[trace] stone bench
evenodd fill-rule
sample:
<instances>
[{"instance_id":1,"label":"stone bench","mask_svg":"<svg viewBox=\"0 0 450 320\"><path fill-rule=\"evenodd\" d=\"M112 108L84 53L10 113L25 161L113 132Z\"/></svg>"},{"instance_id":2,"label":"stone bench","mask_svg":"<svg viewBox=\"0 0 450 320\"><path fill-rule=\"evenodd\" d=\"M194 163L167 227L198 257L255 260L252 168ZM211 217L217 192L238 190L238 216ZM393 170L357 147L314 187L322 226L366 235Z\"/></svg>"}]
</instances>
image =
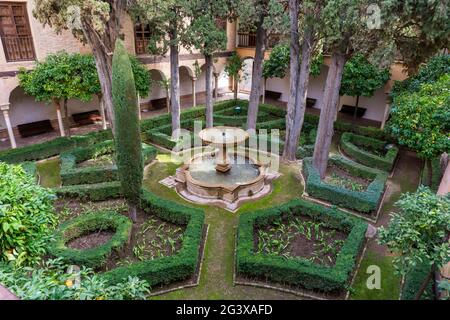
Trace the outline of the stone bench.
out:
<instances>
[{"instance_id":1,"label":"stone bench","mask_svg":"<svg viewBox=\"0 0 450 320\"><path fill-rule=\"evenodd\" d=\"M44 121L39 121L25 124L21 124L17 126L19 133L23 138L38 135L49 132L53 131L54 129L52 125L50 120L42 120Z\"/></svg>"}]
</instances>

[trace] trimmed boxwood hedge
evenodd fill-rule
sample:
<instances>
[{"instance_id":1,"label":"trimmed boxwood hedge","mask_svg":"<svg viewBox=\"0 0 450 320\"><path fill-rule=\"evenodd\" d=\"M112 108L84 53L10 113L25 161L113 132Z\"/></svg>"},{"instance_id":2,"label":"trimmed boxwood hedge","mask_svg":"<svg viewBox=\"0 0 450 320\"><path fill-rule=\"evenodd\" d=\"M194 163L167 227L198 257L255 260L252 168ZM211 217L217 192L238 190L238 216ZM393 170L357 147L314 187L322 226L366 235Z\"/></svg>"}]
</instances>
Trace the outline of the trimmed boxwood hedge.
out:
<instances>
[{"instance_id":1,"label":"trimmed boxwood hedge","mask_svg":"<svg viewBox=\"0 0 450 320\"><path fill-rule=\"evenodd\" d=\"M60 156L61 164L61 179L63 185L71 185L92 184L104 182L109 182L118 180L117 172L117 168L116 164L103 166L81 167L77 167L77 164L90 159L97 155L103 155L113 153L115 148L113 140L106 141L89 146L75 149L61 154ZM148 164L156 158L157 152L156 148L153 147L146 144L142 144L142 151L144 164Z\"/></svg>"},{"instance_id":2,"label":"trimmed boxwood hedge","mask_svg":"<svg viewBox=\"0 0 450 320\"><path fill-rule=\"evenodd\" d=\"M441 157L437 157L431 160L431 174L429 173L429 169L427 165L425 164L422 171L421 178L421 184L422 184L429 187L432 191L437 192L439 188L444 173L441 167Z\"/></svg>"},{"instance_id":3,"label":"trimmed boxwood hedge","mask_svg":"<svg viewBox=\"0 0 450 320\"><path fill-rule=\"evenodd\" d=\"M168 221L172 223L186 225L186 229L183 235L183 241L182 246L178 252L174 255L135 263L125 266L119 267L107 272L102 275L105 279L111 283L116 283L131 276L135 276L145 280L152 286L183 280L188 278L194 274L196 270L200 256L199 251L202 238L205 215L202 210L187 207L168 200L163 199L148 191L143 190L141 203L141 207L145 212L153 214L164 220Z\"/></svg>"},{"instance_id":4,"label":"trimmed boxwood hedge","mask_svg":"<svg viewBox=\"0 0 450 320\"><path fill-rule=\"evenodd\" d=\"M389 149L384 157L379 156L363 149L366 147L372 148L380 150L384 149L388 142L368 137L354 134L349 132L342 133L340 144L342 149L345 153L353 158L358 162L367 166L389 172L392 170L399 151L398 147L393 146Z\"/></svg>"},{"instance_id":5,"label":"trimmed boxwood hedge","mask_svg":"<svg viewBox=\"0 0 450 320\"><path fill-rule=\"evenodd\" d=\"M214 112L214 122L224 123L227 126L234 126L241 127L246 125L248 107L243 105L242 110L242 114L238 115L236 114L228 115L228 113L234 111L235 107ZM259 110L257 120L258 123L263 123L268 121L273 120L273 115L270 114L263 111Z\"/></svg>"},{"instance_id":6,"label":"trimmed boxwood hedge","mask_svg":"<svg viewBox=\"0 0 450 320\"><path fill-rule=\"evenodd\" d=\"M41 160L56 156L65 151L78 147L84 147L102 141L112 139L112 134L110 130L103 130L105 131L94 132L81 136L63 137L59 137L47 142L27 146L16 149L11 149L6 151L0 152L0 161L11 163L16 163Z\"/></svg>"},{"instance_id":7,"label":"trimmed boxwood hedge","mask_svg":"<svg viewBox=\"0 0 450 320\"><path fill-rule=\"evenodd\" d=\"M123 195L120 182L118 180L113 182L107 182L95 184L78 185L66 186L59 188L53 189L58 197L67 198L77 198L81 200L92 201L101 201L109 199L118 197Z\"/></svg>"},{"instance_id":8,"label":"trimmed boxwood hedge","mask_svg":"<svg viewBox=\"0 0 450 320\"><path fill-rule=\"evenodd\" d=\"M281 206L240 215L237 237L237 249L236 256L238 274L260 278L283 283L326 292L337 291L345 289L349 282L351 274L356 265L358 256L364 244L367 224L360 219L352 217L337 209L329 208L303 200L296 199ZM255 252L254 232L255 228L267 225L280 217L284 219L301 215L324 222L330 227L346 232L348 236L338 254L335 266L328 266L314 263L302 257L294 258L267 255Z\"/></svg>"},{"instance_id":9,"label":"trimmed boxwood hedge","mask_svg":"<svg viewBox=\"0 0 450 320\"><path fill-rule=\"evenodd\" d=\"M365 213L369 213L373 211L377 208L383 193L387 179L387 173L383 172L379 170L370 168L346 159L341 156L332 156L329 160L329 165L334 165L347 171L351 174L359 177L372 180L366 191L354 191L341 187L329 184L321 180L319 172L312 164L312 158L307 158L303 160L303 170L305 174L306 182L306 192L315 198L325 200L335 205Z\"/></svg>"},{"instance_id":10,"label":"trimmed boxwood hedge","mask_svg":"<svg viewBox=\"0 0 450 320\"><path fill-rule=\"evenodd\" d=\"M169 283L175 281L183 280L193 275L196 270L200 256L199 251L203 233L203 228L205 220L205 216L203 210L196 209L184 206L169 200L163 199L143 188L140 207L147 213L155 215L163 220L176 224L186 225L186 229L183 235L183 243L181 248L175 255L134 263L126 266L122 266L106 272L101 275L111 283L117 283L129 276L135 276L148 281L151 286ZM58 196L74 197L96 201L100 201L115 198L121 195L120 186L120 182L114 182L92 185L64 187L58 190Z\"/></svg>"},{"instance_id":11,"label":"trimmed boxwood hedge","mask_svg":"<svg viewBox=\"0 0 450 320\"><path fill-rule=\"evenodd\" d=\"M62 224L55 233L55 240L51 245L49 249L50 254L56 257L59 257L70 263L95 268L101 267L107 260L113 251L121 249L130 239L132 227L132 223L130 219L117 213L109 211L104 211L87 214L77 217ZM69 241L91 232L102 230L111 230L115 231L113 237L105 243L96 247L87 249L73 249L66 246Z\"/></svg>"}]
</instances>

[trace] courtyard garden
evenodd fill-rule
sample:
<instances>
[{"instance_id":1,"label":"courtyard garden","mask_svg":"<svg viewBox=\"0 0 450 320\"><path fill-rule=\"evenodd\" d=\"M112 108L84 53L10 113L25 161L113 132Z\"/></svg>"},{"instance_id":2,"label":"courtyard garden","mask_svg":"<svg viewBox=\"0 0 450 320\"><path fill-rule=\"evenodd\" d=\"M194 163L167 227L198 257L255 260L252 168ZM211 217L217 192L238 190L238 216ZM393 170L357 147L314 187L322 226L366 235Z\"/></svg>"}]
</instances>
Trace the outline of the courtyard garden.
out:
<instances>
[{"instance_id":1,"label":"courtyard garden","mask_svg":"<svg viewBox=\"0 0 450 320\"><path fill-rule=\"evenodd\" d=\"M126 50L126 43L117 36L101 62L96 45L93 57L59 53L32 70L21 70L20 79L28 94L54 104L57 110L70 99L101 95L104 129L82 135L70 134L70 125L65 130L59 113L61 138L0 152L0 285L22 300L189 300L193 299L434 300L449 298L449 282L440 272L450 261L450 197L438 192L450 152L450 55L437 53L446 40L439 24L423 16L435 8L423 4L412 13L422 29L415 30L430 54L420 51L413 55L395 32L410 16L405 17L402 2L387 1L386 26L378 39L355 14L368 8L355 1L317 2L315 10L299 13L299 1L290 1L287 9L275 0L269 8L265 1L248 1L239 15L257 26L253 75L249 100L239 99L237 85L234 99L214 100L211 77L216 53L222 50L227 35L216 27L216 18L231 19L229 2L221 2L226 12L207 0L173 7L171 2L158 1L158 12L153 12L153 1L137 1L133 10L143 19L154 23L157 31L148 47L161 57L169 47L171 65L178 63L178 42L201 52L207 69L205 104L180 109L178 64L167 83L169 112L141 119L140 94L147 94L151 84L147 70ZM411 69L409 78L390 87L390 104L380 129L361 120L360 97L372 97L379 88L387 88L391 70L384 63L394 55L375 61L379 54L373 47L393 48L404 54L405 66ZM290 69L290 96L286 106L265 101L261 87L269 78L283 78ZM319 113L308 107L308 76L318 77L326 55L330 66ZM290 41L276 46L269 58L264 61L264 38L280 21L274 18L287 12L296 17L277 28L290 28ZM66 14L42 2L34 13L43 24L63 23ZM341 96L357 97L352 117L338 118ZM234 55L229 58L225 72L237 82L242 75L242 61ZM177 28L183 28L174 10L192 23L178 39ZM73 82L68 70L78 76L81 63L90 71ZM333 24L335 10L342 10L344 24ZM322 37L327 51L313 52ZM99 21L92 29L103 37L111 37L99 31ZM95 63L106 65L96 72ZM300 41L299 25L305 30Z\"/></svg>"}]
</instances>

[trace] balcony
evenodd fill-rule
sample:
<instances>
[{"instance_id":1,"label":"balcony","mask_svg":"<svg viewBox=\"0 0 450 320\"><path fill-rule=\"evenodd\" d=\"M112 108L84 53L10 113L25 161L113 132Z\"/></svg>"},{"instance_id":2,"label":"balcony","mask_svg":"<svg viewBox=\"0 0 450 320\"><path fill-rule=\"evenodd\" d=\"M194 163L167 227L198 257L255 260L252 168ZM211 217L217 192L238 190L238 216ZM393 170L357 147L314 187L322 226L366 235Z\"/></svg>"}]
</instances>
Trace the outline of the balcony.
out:
<instances>
[{"instance_id":1,"label":"balcony","mask_svg":"<svg viewBox=\"0 0 450 320\"><path fill-rule=\"evenodd\" d=\"M256 45L256 34L252 33L238 32L238 47L244 48L247 47L255 47ZM283 34L271 34L268 38L268 46L269 48L273 48L276 44L280 43L283 38Z\"/></svg>"},{"instance_id":2,"label":"balcony","mask_svg":"<svg viewBox=\"0 0 450 320\"><path fill-rule=\"evenodd\" d=\"M27 61L31 61L35 59L35 53L33 44L33 40L31 36L2 36L1 39L3 46L7 62Z\"/></svg>"}]
</instances>

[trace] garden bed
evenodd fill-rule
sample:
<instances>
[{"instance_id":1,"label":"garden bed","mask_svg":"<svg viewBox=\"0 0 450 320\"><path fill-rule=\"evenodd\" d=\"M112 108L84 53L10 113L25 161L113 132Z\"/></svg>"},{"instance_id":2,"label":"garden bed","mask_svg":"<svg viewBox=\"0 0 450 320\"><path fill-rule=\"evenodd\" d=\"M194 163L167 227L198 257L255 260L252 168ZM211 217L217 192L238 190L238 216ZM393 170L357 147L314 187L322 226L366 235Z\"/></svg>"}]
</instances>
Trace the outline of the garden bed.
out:
<instances>
[{"instance_id":1,"label":"garden bed","mask_svg":"<svg viewBox=\"0 0 450 320\"><path fill-rule=\"evenodd\" d=\"M341 156L331 156L329 162L328 177L321 181L318 170L315 169L312 163L312 158L306 158L303 162L303 170L306 182L306 191L308 195L316 199L324 200L332 204L358 212L371 217L376 217L378 209L381 204L387 180L387 173L378 170L366 167L362 165L346 159ZM334 177L334 173L338 178Z\"/></svg>"},{"instance_id":2,"label":"garden bed","mask_svg":"<svg viewBox=\"0 0 450 320\"><path fill-rule=\"evenodd\" d=\"M343 244L348 236L348 234L340 230L330 228L323 222L313 220L302 216L288 219L278 219L267 225L260 227L254 229L255 252L273 256L280 256L289 259L293 259L301 257L311 262L332 266L336 263L337 255L341 249Z\"/></svg>"},{"instance_id":3,"label":"garden bed","mask_svg":"<svg viewBox=\"0 0 450 320\"><path fill-rule=\"evenodd\" d=\"M115 283L132 276L136 276L149 282L152 287L169 284L175 282L182 282L192 278L198 268L201 244L204 232L204 213L200 210L187 207L160 198L146 190L142 190L142 198L140 207L139 218L141 222L136 224L137 228L134 233L137 237L131 239L131 245L123 251L114 253L106 264L105 271L102 275L108 282ZM63 191L58 194L73 197L77 197L84 202L94 194L95 201L102 201L108 205L109 201L120 198L120 187L114 182L99 184L96 191L96 185L78 186L70 186L65 188L71 188L71 192ZM148 237L149 233L159 228L160 233L153 237ZM166 235L170 234L174 243L170 243ZM83 205L74 205L75 200L71 200L71 206L80 207ZM113 204L123 208L119 201ZM83 217L83 212L77 212L79 217ZM126 259L131 257L131 251L133 255L132 259ZM148 230L142 229L144 225ZM142 249L136 249L141 245ZM164 243L165 247L160 244Z\"/></svg>"},{"instance_id":4,"label":"garden bed","mask_svg":"<svg viewBox=\"0 0 450 320\"><path fill-rule=\"evenodd\" d=\"M340 145L345 154L351 157L360 163L369 167L379 169L384 171L391 172L393 168L398 155L399 149L395 146L385 141L359 135L348 132L342 134Z\"/></svg>"},{"instance_id":5,"label":"garden bed","mask_svg":"<svg viewBox=\"0 0 450 320\"><path fill-rule=\"evenodd\" d=\"M91 146L79 148L60 154L61 166L61 178L63 186L75 185L92 184L115 181L118 179L117 172L117 167L114 160L114 150L115 148L113 140L108 140ZM142 152L144 165L148 164L155 159L157 152L156 148L142 143Z\"/></svg>"},{"instance_id":6,"label":"garden bed","mask_svg":"<svg viewBox=\"0 0 450 320\"><path fill-rule=\"evenodd\" d=\"M360 219L354 218L339 210L325 207L303 200L297 199L278 207L244 214L240 216L237 238L236 261L236 283L267 287L284 290L316 298L323 297L344 298L346 289L351 279L356 267L358 259L365 242L365 233L368 225ZM272 234L276 235L282 225L286 229L285 234L296 235L285 250L291 253L288 257L281 252L273 254L260 249L259 233L273 230ZM327 248L334 243L339 245L328 253L317 254L312 252L310 247L305 245L294 245L296 240L303 241L308 238L320 249L318 237L323 239L321 233L328 234L323 243ZM302 231L298 231L294 225L303 225Z\"/></svg>"}]
</instances>

